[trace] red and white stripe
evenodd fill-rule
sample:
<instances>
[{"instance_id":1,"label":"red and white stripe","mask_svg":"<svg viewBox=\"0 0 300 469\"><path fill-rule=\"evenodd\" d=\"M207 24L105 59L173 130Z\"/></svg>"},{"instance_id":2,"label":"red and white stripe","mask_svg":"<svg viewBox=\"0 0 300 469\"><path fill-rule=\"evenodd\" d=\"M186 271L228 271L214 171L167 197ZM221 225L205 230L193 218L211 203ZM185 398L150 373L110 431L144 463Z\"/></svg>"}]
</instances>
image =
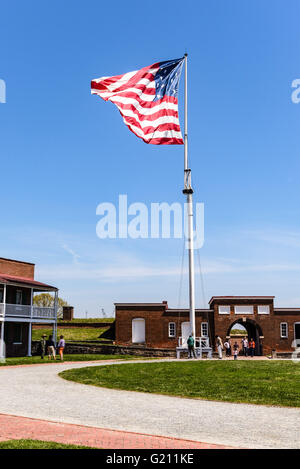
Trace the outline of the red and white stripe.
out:
<instances>
[{"instance_id":1,"label":"red and white stripe","mask_svg":"<svg viewBox=\"0 0 300 469\"><path fill-rule=\"evenodd\" d=\"M184 144L181 134L178 113L178 102L177 98L169 96L165 96L161 99L154 101L155 93L155 82L154 78L156 73L159 69L159 62L143 69L112 77L104 77L92 80L91 85L91 93L98 95L106 101L111 101L117 106L123 118L124 122L133 133L144 140L144 142L152 144Z\"/></svg>"}]
</instances>

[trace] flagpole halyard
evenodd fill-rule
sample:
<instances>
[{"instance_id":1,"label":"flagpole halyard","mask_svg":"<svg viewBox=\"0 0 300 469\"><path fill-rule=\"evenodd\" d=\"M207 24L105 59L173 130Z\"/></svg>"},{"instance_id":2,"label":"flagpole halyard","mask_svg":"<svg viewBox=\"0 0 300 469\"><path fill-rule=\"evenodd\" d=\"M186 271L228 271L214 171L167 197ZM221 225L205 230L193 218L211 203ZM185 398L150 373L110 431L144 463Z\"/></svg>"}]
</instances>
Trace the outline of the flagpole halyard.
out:
<instances>
[{"instance_id":1,"label":"flagpole halyard","mask_svg":"<svg viewBox=\"0 0 300 469\"><path fill-rule=\"evenodd\" d=\"M191 170L188 166L188 130L187 85L187 53L185 53L185 84L184 97L185 95L184 104L184 187L183 192L186 196L187 200L187 212L188 234L189 267L189 316L191 333L196 337L195 312L195 291L194 268L194 241L193 218L193 190L191 184Z\"/></svg>"}]
</instances>

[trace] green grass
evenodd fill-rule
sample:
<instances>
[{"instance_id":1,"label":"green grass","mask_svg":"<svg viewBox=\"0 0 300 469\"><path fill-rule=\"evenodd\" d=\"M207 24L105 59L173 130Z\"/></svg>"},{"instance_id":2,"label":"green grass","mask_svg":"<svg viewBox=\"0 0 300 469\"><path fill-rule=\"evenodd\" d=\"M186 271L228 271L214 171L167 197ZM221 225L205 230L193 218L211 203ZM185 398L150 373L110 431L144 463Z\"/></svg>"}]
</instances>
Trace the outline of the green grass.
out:
<instances>
[{"instance_id":1,"label":"green grass","mask_svg":"<svg viewBox=\"0 0 300 469\"><path fill-rule=\"evenodd\" d=\"M196 361L194 362L148 363L93 367L70 370L62 372L60 376L66 379L86 384L110 388L161 394L191 398L196 398L231 402L272 405L300 407L300 365L292 362L270 361L264 362L236 361L221 362L215 361Z\"/></svg>"},{"instance_id":2,"label":"green grass","mask_svg":"<svg viewBox=\"0 0 300 469\"><path fill-rule=\"evenodd\" d=\"M248 336L248 332L243 330L237 329L232 329L230 332L230 336L231 336L234 335L232 336L239 335Z\"/></svg>"},{"instance_id":3,"label":"green grass","mask_svg":"<svg viewBox=\"0 0 300 469\"><path fill-rule=\"evenodd\" d=\"M66 342L75 341L93 341L97 342L99 341L108 340L98 337L108 329L106 328L62 328L58 328L57 335L58 339L62 334ZM52 328L34 329L33 327L32 334L32 340L36 341L40 340L42 335L45 334L48 336L52 334Z\"/></svg>"},{"instance_id":4,"label":"green grass","mask_svg":"<svg viewBox=\"0 0 300 469\"><path fill-rule=\"evenodd\" d=\"M84 446L72 445L45 441L37 440L23 439L18 440L9 440L0 442L0 449L91 449L90 447Z\"/></svg>"},{"instance_id":5,"label":"green grass","mask_svg":"<svg viewBox=\"0 0 300 469\"><path fill-rule=\"evenodd\" d=\"M110 355L98 354L65 354L64 357L64 361L70 361L75 362L82 361L105 360L115 360L119 359L126 360L141 358L133 355L116 355L108 354ZM53 360L49 361L47 356L43 359L40 358L40 356L35 356L31 357L16 357L6 358L6 361L4 363L0 362L0 366L24 365L37 364L53 363L60 362L60 359L58 355L56 361Z\"/></svg>"}]
</instances>

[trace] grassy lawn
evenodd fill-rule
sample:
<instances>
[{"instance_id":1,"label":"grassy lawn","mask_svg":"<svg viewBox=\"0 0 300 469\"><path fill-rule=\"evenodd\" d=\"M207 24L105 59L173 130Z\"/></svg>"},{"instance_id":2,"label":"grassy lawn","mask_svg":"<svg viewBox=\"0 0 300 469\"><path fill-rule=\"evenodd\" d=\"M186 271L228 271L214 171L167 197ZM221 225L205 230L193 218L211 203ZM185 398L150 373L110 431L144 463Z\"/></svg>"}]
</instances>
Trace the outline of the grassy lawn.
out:
<instances>
[{"instance_id":1,"label":"grassy lawn","mask_svg":"<svg viewBox=\"0 0 300 469\"><path fill-rule=\"evenodd\" d=\"M120 359L125 360L141 358L133 355L115 355L109 354L111 355L97 354L65 354L64 357L64 361L72 361L76 362L81 361L106 360L113 360ZM0 362L0 366L21 365L40 364L61 362L58 356L56 361L48 361L48 356L41 360L40 356L34 356L32 357L16 357L6 358L6 361L4 363Z\"/></svg>"},{"instance_id":2,"label":"grassy lawn","mask_svg":"<svg viewBox=\"0 0 300 469\"><path fill-rule=\"evenodd\" d=\"M60 335L63 335L66 342L75 341L83 341L90 340L95 342L100 341L107 340L99 337L103 332L107 330L107 328L58 328L57 337L60 338ZM34 329L33 327L32 334L32 341L40 340L42 335L45 334L48 336L52 334L52 328Z\"/></svg>"},{"instance_id":3,"label":"grassy lawn","mask_svg":"<svg viewBox=\"0 0 300 469\"><path fill-rule=\"evenodd\" d=\"M60 443L37 440L23 439L18 440L9 440L0 442L0 449L91 449L90 447L74 445L64 444Z\"/></svg>"},{"instance_id":4,"label":"grassy lawn","mask_svg":"<svg viewBox=\"0 0 300 469\"><path fill-rule=\"evenodd\" d=\"M111 323L115 321L115 318L86 318L88 319L82 318L74 318L73 320L69 321L61 319L58 320L58 325L60 322L67 323L67 322L74 323L99 323L99 326L101 326L101 323Z\"/></svg>"},{"instance_id":5,"label":"grassy lawn","mask_svg":"<svg viewBox=\"0 0 300 469\"><path fill-rule=\"evenodd\" d=\"M60 376L66 379L92 385L111 388L169 395L175 396L232 402L300 407L300 367L298 363L276 361L258 362L242 361L238 362L197 361L193 362L182 362L137 364L117 365L76 369L62 372Z\"/></svg>"}]
</instances>

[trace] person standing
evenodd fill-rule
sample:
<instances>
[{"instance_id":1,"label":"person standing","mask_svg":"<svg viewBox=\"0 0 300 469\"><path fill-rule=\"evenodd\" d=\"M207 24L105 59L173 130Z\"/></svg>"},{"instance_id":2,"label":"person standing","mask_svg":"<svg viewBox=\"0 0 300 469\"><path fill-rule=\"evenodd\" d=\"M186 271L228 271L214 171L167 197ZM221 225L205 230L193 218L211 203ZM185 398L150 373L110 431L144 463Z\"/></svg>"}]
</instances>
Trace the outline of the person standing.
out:
<instances>
[{"instance_id":1,"label":"person standing","mask_svg":"<svg viewBox=\"0 0 300 469\"><path fill-rule=\"evenodd\" d=\"M255 341L253 339L252 337L249 343L249 347L251 358L252 356L252 359L255 354Z\"/></svg>"},{"instance_id":2,"label":"person standing","mask_svg":"<svg viewBox=\"0 0 300 469\"><path fill-rule=\"evenodd\" d=\"M248 337L246 337L245 336L243 345L244 349L244 356L248 357L246 356L248 356L249 346Z\"/></svg>"},{"instance_id":3,"label":"person standing","mask_svg":"<svg viewBox=\"0 0 300 469\"><path fill-rule=\"evenodd\" d=\"M226 340L224 343L224 345L226 353L226 357L229 357L231 353L230 352L230 344L229 340Z\"/></svg>"},{"instance_id":4,"label":"person standing","mask_svg":"<svg viewBox=\"0 0 300 469\"><path fill-rule=\"evenodd\" d=\"M188 358L196 358L194 347L194 338L192 332L187 339L188 351Z\"/></svg>"},{"instance_id":5,"label":"person standing","mask_svg":"<svg viewBox=\"0 0 300 469\"><path fill-rule=\"evenodd\" d=\"M222 340L220 336L216 335L216 343L218 354L219 359L222 359L223 345Z\"/></svg>"},{"instance_id":6,"label":"person standing","mask_svg":"<svg viewBox=\"0 0 300 469\"><path fill-rule=\"evenodd\" d=\"M51 335L50 334L49 338L46 343L48 356L48 359L51 360L52 356L55 361L56 359L55 344L53 340L53 336Z\"/></svg>"},{"instance_id":7,"label":"person standing","mask_svg":"<svg viewBox=\"0 0 300 469\"><path fill-rule=\"evenodd\" d=\"M237 342L235 342L233 346L233 350L234 360L237 360L239 351L239 346Z\"/></svg>"},{"instance_id":8,"label":"person standing","mask_svg":"<svg viewBox=\"0 0 300 469\"><path fill-rule=\"evenodd\" d=\"M44 357L46 353L46 334L43 334L40 341L40 349L41 359L44 359Z\"/></svg>"},{"instance_id":9,"label":"person standing","mask_svg":"<svg viewBox=\"0 0 300 469\"><path fill-rule=\"evenodd\" d=\"M58 344L58 348L60 356L61 361L63 361L63 354L65 347L65 342L63 334L62 336L61 334L60 339Z\"/></svg>"},{"instance_id":10,"label":"person standing","mask_svg":"<svg viewBox=\"0 0 300 469\"><path fill-rule=\"evenodd\" d=\"M242 350L243 356L245 354L244 343L245 337L243 337L241 343L242 341Z\"/></svg>"}]
</instances>

